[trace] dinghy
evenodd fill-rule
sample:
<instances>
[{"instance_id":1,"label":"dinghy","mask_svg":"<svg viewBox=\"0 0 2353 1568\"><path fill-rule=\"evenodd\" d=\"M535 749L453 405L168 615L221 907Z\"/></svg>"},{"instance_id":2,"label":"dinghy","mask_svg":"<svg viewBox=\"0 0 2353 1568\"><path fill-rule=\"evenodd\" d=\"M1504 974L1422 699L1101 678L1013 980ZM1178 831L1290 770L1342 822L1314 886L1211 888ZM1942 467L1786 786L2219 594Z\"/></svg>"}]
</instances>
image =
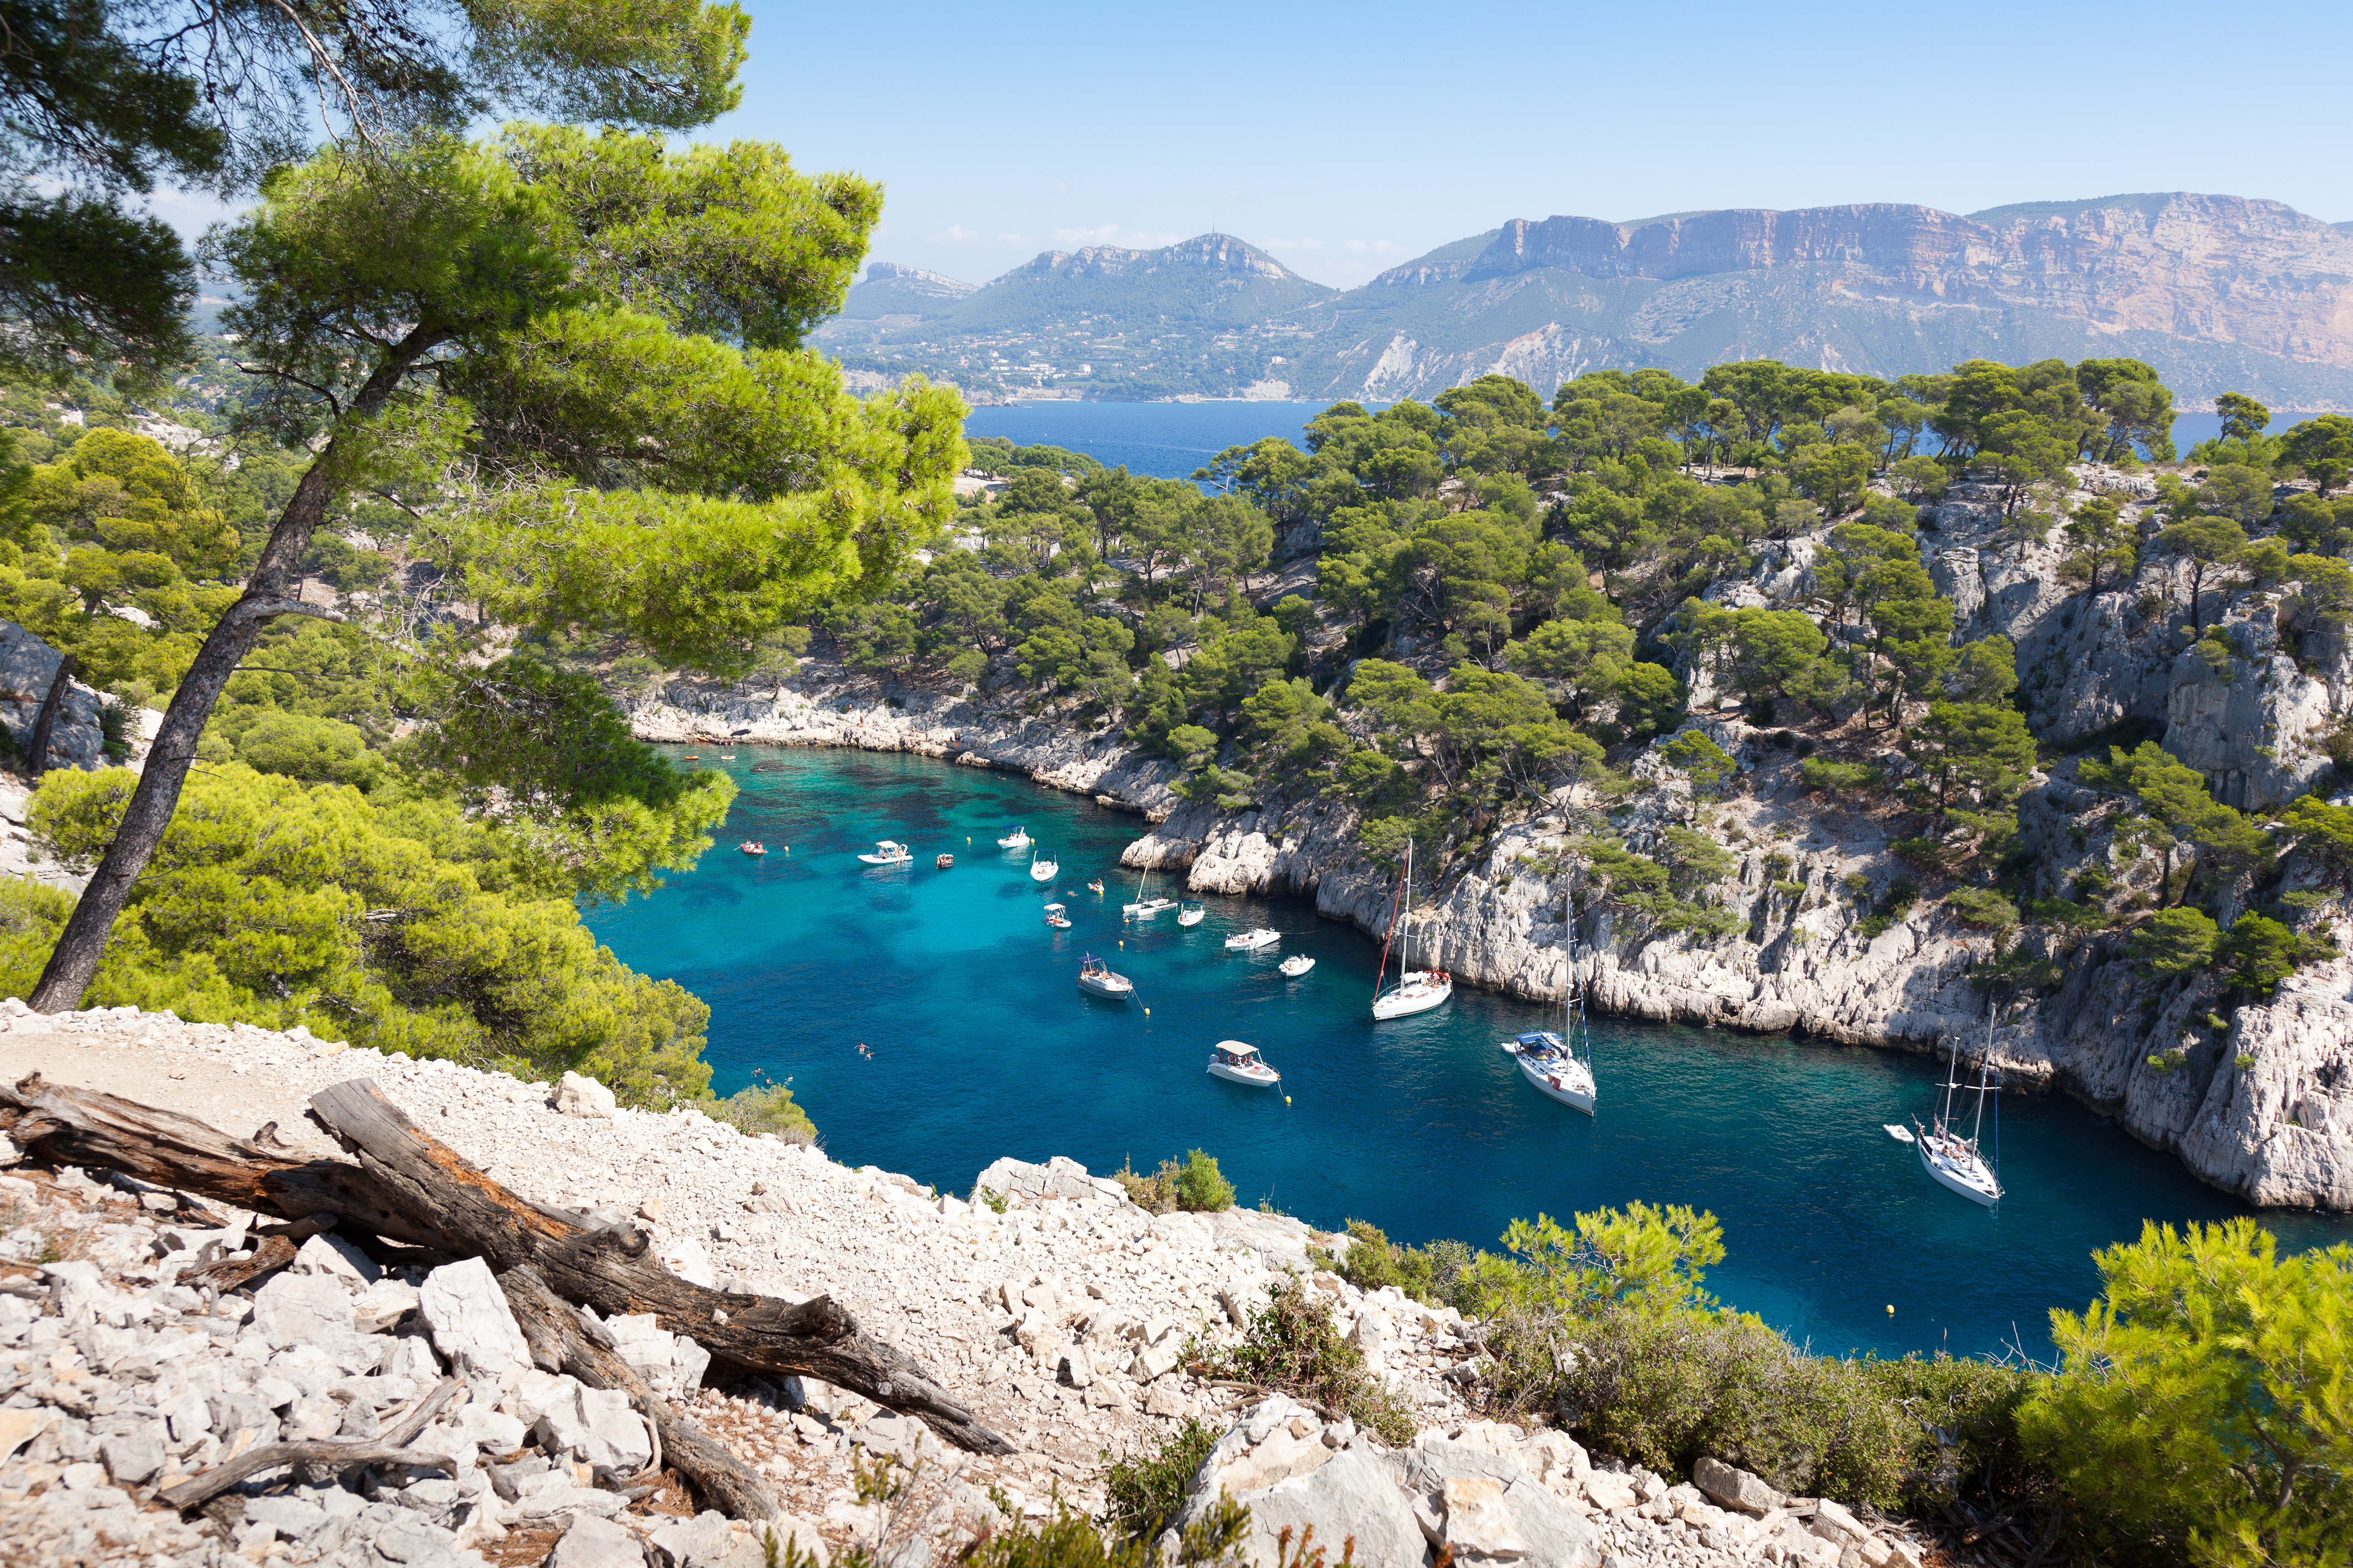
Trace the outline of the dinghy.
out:
<instances>
[{"instance_id":1,"label":"dinghy","mask_svg":"<svg viewBox=\"0 0 2353 1568\"><path fill-rule=\"evenodd\" d=\"M1179 904L1178 923L1180 927L1190 928L1200 923L1205 917L1206 911L1205 906L1197 901L1186 901Z\"/></svg>"},{"instance_id":2,"label":"dinghy","mask_svg":"<svg viewBox=\"0 0 2353 1568\"><path fill-rule=\"evenodd\" d=\"M1286 958L1278 966L1279 972L1286 977L1296 978L1309 972L1314 965L1316 961L1313 957L1296 954Z\"/></svg>"},{"instance_id":3,"label":"dinghy","mask_svg":"<svg viewBox=\"0 0 2353 1568\"><path fill-rule=\"evenodd\" d=\"M739 845L739 850L744 854L750 857L762 857L766 853L764 844L757 841L745 841Z\"/></svg>"}]
</instances>

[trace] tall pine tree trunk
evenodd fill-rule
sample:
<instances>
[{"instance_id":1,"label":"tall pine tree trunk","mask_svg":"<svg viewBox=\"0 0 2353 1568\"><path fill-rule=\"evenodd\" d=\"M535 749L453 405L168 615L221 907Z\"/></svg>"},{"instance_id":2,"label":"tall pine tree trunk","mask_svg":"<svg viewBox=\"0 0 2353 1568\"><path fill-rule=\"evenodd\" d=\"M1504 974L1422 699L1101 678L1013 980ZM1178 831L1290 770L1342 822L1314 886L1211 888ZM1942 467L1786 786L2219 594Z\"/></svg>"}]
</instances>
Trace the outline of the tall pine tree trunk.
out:
<instances>
[{"instance_id":1,"label":"tall pine tree trunk","mask_svg":"<svg viewBox=\"0 0 2353 1568\"><path fill-rule=\"evenodd\" d=\"M138 879L170 824L204 729L221 694L268 622L285 613L305 613L295 593L301 580L299 564L337 493L338 436L319 452L277 522L240 598L216 623L173 697L123 818L60 936L28 1003L36 1012L51 1013L77 1009L101 959L106 942ZM343 411L342 423L364 422L381 411L407 373L447 335L440 329L419 324L397 344Z\"/></svg>"}]
</instances>

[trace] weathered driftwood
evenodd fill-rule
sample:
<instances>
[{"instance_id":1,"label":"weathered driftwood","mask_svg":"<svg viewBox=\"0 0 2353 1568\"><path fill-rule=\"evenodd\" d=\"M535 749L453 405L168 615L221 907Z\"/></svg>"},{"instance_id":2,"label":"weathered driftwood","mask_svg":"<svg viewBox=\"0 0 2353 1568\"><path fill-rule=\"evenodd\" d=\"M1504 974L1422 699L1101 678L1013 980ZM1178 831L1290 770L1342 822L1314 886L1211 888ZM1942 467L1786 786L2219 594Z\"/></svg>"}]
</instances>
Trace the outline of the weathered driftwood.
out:
<instances>
[{"instance_id":1,"label":"weathered driftwood","mask_svg":"<svg viewBox=\"0 0 2353 1568\"><path fill-rule=\"evenodd\" d=\"M312 1097L311 1118L353 1155L355 1162L296 1160L188 1118L98 1092L47 1084L36 1075L0 1093L0 1131L43 1159L120 1170L151 1182L292 1219L332 1214L343 1226L455 1257L481 1256L497 1273L530 1265L560 1299L594 1307L602 1314L652 1313L666 1330L693 1339L723 1363L762 1373L812 1376L923 1420L944 1440L973 1452L1008 1453L1012 1447L934 1381L913 1358L864 1333L851 1313L827 1296L797 1305L757 1295L705 1289L675 1278L652 1257L649 1237L628 1224L593 1229L585 1215L522 1199L419 1129L367 1079L350 1080Z\"/></svg>"},{"instance_id":2,"label":"weathered driftwood","mask_svg":"<svg viewBox=\"0 0 2353 1568\"><path fill-rule=\"evenodd\" d=\"M394 1427L377 1437L285 1442L259 1446L157 1493L159 1500L176 1509L193 1510L249 1477L283 1467L306 1464L338 1469L358 1464L395 1461L404 1465L453 1470L456 1464L451 1457L409 1451L407 1447L461 1385L455 1377L444 1379Z\"/></svg>"},{"instance_id":3,"label":"weathered driftwood","mask_svg":"<svg viewBox=\"0 0 2353 1568\"><path fill-rule=\"evenodd\" d=\"M283 1236L262 1238L248 1258L222 1258L185 1272L177 1282L187 1286L208 1288L219 1293L227 1293L254 1279L283 1268L292 1263L299 1249L292 1241Z\"/></svg>"},{"instance_id":4,"label":"weathered driftwood","mask_svg":"<svg viewBox=\"0 0 2353 1568\"><path fill-rule=\"evenodd\" d=\"M524 1265L501 1272L497 1278L537 1363L546 1370L569 1374L590 1387L625 1391L634 1408L652 1425L664 1459L687 1483L700 1507L714 1509L733 1518L764 1523L776 1516L781 1506L773 1489L756 1472L670 1403L653 1391L618 1352L605 1330L556 1296L533 1267Z\"/></svg>"}]
</instances>

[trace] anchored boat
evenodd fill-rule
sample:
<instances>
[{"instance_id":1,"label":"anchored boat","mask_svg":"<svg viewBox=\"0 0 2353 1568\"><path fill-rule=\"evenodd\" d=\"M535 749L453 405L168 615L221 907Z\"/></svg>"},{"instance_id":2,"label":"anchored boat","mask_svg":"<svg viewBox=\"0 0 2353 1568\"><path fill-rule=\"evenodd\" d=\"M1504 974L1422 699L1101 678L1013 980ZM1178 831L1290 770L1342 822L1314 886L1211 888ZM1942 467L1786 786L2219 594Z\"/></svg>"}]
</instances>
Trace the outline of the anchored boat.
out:
<instances>
[{"instance_id":1,"label":"anchored boat","mask_svg":"<svg viewBox=\"0 0 2353 1568\"><path fill-rule=\"evenodd\" d=\"M1568 910L1564 945L1567 972L1562 1027L1558 1035L1548 1030L1522 1035L1501 1045L1503 1050L1516 1057L1522 1075L1541 1092L1590 1116L1595 1113L1599 1084L1592 1066L1589 1027L1586 1020L1583 989L1574 959L1574 910Z\"/></svg>"},{"instance_id":2,"label":"anchored boat","mask_svg":"<svg viewBox=\"0 0 2353 1568\"><path fill-rule=\"evenodd\" d=\"M886 839L876 843L874 852L858 856L862 862L878 867L890 867L909 864L913 858L912 852L905 845Z\"/></svg>"},{"instance_id":3,"label":"anchored boat","mask_svg":"<svg viewBox=\"0 0 2353 1568\"><path fill-rule=\"evenodd\" d=\"M1056 929L1069 929L1072 923L1067 917L1065 906L1060 903L1051 903L1044 907L1044 920L1046 924Z\"/></svg>"},{"instance_id":4,"label":"anchored boat","mask_svg":"<svg viewBox=\"0 0 2353 1568\"><path fill-rule=\"evenodd\" d=\"M1229 1081L1261 1087L1271 1087L1280 1083L1280 1075L1265 1063L1254 1047L1240 1041L1227 1040L1217 1044L1208 1065L1208 1073Z\"/></svg>"},{"instance_id":5,"label":"anchored boat","mask_svg":"<svg viewBox=\"0 0 2353 1568\"><path fill-rule=\"evenodd\" d=\"M1309 972L1315 964L1315 958L1302 954L1294 954L1282 960L1278 966L1279 972L1286 977L1296 978Z\"/></svg>"},{"instance_id":6,"label":"anchored boat","mask_svg":"<svg viewBox=\"0 0 2353 1568\"><path fill-rule=\"evenodd\" d=\"M1918 1131L1915 1142L1923 1167L1936 1183L1983 1206L1994 1206L2004 1194L1993 1163L1984 1157L1979 1142L1987 1096L2000 1092L1991 1081L1990 1066L1993 1024L1989 1010L1986 1051L1981 1062L1971 1133L1965 1139L1958 1134L1953 1102L1955 1095L1966 1088L1957 1081L1957 1037L1951 1052L1943 1104L1927 1127L1914 1122Z\"/></svg>"},{"instance_id":7,"label":"anchored boat","mask_svg":"<svg viewBox=\"0 0 2353 1568\"><path fill-rule=\"evenodd\" d=\"M1029 878L1035 882L1043 884L1051 883L1059 873L1059 863L1051 857L1038 860L1034 856L1029 869Z\"/></svg>"},{"instance_id":8,"label":"anchored boat","mask_svg":"<svg viewBox=\"0 0 2353 1568\"><path fill-rule=\"evenodd\" d=\"M1377 992L1370 1011L1377 1021L1409 1016L1434 1008L1451 998L1452 987L1451 974L1440 971L1412 971L1409 966L1412 842L1409 838L1399 891L1394 908L1389 937L1398 939L1400 957L1399 983L1392 988ZM1385 940L1381 972L1385 976L1388 941Z\"/></svg>"},{"instance_id":9,"label":"anchored boat","mask_svg":"<svg viewBox=\"0 0 2353 1568\"><path fill-rule=\"evenodd\" d=\"M1205 906L1198 901L1184 901L1179 904L1178 923L1181 927L1189 928L1199 924L1205 917Z\"/></svg>"},{"instance_id":10,"label":"anchored boat","mask_svg":"<svg viewBox=\"0 0 2353 1568\"><path fill-rule=\"evenodd\" d=\"M1281 939L1279 933L1271 929L1261 927L1240 932L1227 938L1224 944L1227 950L1246 952L1256 951L1277 944Z\"/></svg>"},{"instance_id":11,"label":"anchored boat","mask_svg":"<svg viewBox=\"0 0 2353 1568\"><path fill-rule=\"evenodd\" d=\"M1092 954L1082 955L1082 966L1077 978L1079 987L1089 994L1105 998L1124 1001L1134 994L1134 984L1128 978L1109 970L1103 960Z\"/></svg>"},{"instance_id":12,"label":"anchored boat","mask_svg":"<svg viewBox=\"0 0 2353 1568\"><path fill-rule=\"evenodd\" d=\"M1011 833L996 840L1001 848L1017 851L1028 848L1032 842L1024 826L1016 826Z\"/></svg>"}]
</instances>

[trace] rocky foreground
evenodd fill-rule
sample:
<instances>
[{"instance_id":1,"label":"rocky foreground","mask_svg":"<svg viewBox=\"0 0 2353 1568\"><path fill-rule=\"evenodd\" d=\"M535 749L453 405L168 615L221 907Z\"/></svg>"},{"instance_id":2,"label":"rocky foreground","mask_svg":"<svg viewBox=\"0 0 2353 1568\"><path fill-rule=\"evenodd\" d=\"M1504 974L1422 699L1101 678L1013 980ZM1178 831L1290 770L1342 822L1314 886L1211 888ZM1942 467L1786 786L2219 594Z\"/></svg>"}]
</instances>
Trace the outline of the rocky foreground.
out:
<instances>
[{"instance_id":1,"label":"rocky foreground","mask_svg":"<svg viewBox=\"0 0 2353 1568\"><path fill-rule=\"evenodd\" d=\"M617 1108L593 1080L548 1085L240 1026L194 1025L127 1008L42 1017L0 1005L0 1071L106 1089L233 1129L268 1124L292 1146L331 1152L300 1118L309 1093L365 1076L434 1135L522 1194L640 1224L681 1277L798 1300L827 1290L926 1366L1020 1451L987 1459L947 1449L922 1425L810 1380L725 1379L700 1347L640 1317L604 1324L637 1372L772 1479L786 1511L761 1522L696 1512L626 1397L539 1370L482 1261L385 1270L347 1237L311 1236L281 1270L221 1291L207 1270L251 1258L269 1219L111 1174L22 1163L0 1181L0 1562L64 1564L556 1564L558 1568L756 1568L771 1533L819 1558L867 1546L898 1568L949 1558L983 1532L1060 1503L1100 1510L1103 1457L1149 1451L1189 1416L1226 1433L1192 1483L1187 1519L1228 1491L1252 1510L1249 1560L1272 1563L1282 1526L1311 1523L1335 1549L1354 1535L1359 1563L1511 1561L1566 1567L1920 1562L1920 1547L1823 1500L1781 1499L1740 1472L1704 1466L1694 1487L1588 1456L1570 1437L1477 1419L1478 1326L1388 1289L1366 1294L1313 1265L1309 1247L1339 1243L1291 1218L1246 1213L1150 1215L1071 1161L997 1162L963 1199L681 1110L663 1115ZM1412 1410L1419 1436L1404 1448L1276 1394L1196 1379L1177 1363L1186 1343L1228 1344L1270 1283L1307 1276L1370 1364ZM369 1462L263 1469L185 1512L163 1496L270 1443L375 1442ZM860 1501L858 1470L886 1459L913 1482L885 1502Z\"/></svg>"}]
</instances>

